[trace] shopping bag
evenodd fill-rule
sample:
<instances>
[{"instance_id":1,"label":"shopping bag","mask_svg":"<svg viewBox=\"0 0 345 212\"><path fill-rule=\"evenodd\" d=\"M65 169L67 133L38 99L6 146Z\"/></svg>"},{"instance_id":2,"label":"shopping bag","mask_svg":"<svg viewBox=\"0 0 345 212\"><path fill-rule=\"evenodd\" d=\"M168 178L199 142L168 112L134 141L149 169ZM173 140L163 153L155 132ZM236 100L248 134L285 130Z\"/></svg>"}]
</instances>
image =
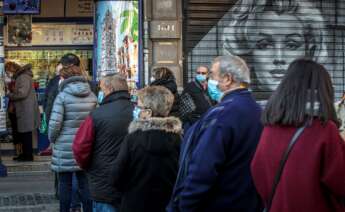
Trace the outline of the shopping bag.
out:
<instances>
[{"instance_id":1,"label":"shopping bag","mask_svg":"<svg viewBox=\"0 0 345 212\"><path fill-rule=\"evenodd\" d=\"M48 132L48 127L46 118L46 114L44 112L42 115L41 124L39 130L41 134L45 134L45 136Z\"/></svg>"}]
</instances>

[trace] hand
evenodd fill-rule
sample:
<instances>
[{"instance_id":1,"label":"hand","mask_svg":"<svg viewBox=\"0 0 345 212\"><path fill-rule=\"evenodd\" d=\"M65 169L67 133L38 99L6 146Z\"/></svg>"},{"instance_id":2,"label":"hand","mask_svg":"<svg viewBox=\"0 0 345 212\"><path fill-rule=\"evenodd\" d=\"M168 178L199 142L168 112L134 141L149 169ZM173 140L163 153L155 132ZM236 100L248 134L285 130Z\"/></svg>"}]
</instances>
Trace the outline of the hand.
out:
<instances>
[{"instance_id":1,"label":"hand","mask_svg":"<svg viewBox=\"0 0 345 212\"><path fill-rule=\"evenodd\" d=\"M342 131L340 131L340 135L345 143L345 130Z\"/></svg>"}]
</instances>

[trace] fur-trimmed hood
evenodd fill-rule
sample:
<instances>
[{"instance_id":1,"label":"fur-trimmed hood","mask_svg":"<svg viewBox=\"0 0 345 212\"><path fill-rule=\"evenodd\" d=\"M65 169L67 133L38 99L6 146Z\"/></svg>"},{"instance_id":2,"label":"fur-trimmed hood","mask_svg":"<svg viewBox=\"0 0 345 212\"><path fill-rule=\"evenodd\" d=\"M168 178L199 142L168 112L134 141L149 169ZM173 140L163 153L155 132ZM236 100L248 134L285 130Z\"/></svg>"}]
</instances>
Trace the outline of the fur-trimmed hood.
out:
<instances>
[{"instance_id":1,"label":"fur-trimmed hood","mask_svg":"<svg viewBox=\"0 0 345 212\"><path fill-rule=\"evenodd\" d=\"M143 120L141 119L132 121L129 127L129 133L132 133L139 130L144 131L157 130L164 131L168 133L172 133L181 134L182 132L182 124L180 120L178 118L174 117L158 118L160 117L154 117L149 119Z\"/></svg>"},{"instance_id":2,"label":"fur-trimmed hood","mask_svg":"<svg viewBox=\"0 0 345 212\"><path fill-rule=\"evenodd\" d=\"M14 78L17 79L20 75L25 74L29 75L32 78L33 77L32 66L31 64L27 64L25 65L14 74Z\"/></svg>"}]
</instances>

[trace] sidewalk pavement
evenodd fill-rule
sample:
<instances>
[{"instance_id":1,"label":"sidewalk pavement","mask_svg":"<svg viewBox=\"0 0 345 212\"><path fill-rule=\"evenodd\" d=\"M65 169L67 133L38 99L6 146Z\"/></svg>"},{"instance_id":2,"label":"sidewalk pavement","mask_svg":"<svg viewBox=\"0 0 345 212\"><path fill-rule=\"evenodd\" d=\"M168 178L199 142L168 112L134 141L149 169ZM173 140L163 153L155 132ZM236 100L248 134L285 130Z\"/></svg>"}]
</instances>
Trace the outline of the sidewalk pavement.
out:
<instances>
[{"instance_id":1,"label":"sidewalk pavement","mask_svg":"<svg viewBox=\"0 0 345 212\"><path fill-rule=\"evenodd\" d=\"M53 212L58 211L58 201L55 197L54 182L54 178L53 174L50 170L50 157L35 157L34 162L20 162L12 161L12 157L3 157L3 163L8 167L8 177L0 178L0 212Z\"/></svg>"}]
</instances>

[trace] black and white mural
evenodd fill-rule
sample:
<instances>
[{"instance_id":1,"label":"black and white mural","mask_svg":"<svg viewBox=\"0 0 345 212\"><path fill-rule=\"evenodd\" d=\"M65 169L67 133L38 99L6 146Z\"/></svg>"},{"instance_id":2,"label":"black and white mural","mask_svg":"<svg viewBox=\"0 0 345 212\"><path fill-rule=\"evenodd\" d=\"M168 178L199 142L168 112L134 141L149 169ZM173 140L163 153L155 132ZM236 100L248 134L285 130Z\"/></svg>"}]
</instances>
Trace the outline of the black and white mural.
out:
<instances>
[{"instance_id":1,"label":"black and white mural","mask_svg":"<svg viewBox=\"0 0 345 212\"><path fill-rule=\"evenodd\" d=\"M345 55L344 51L345 19L345 0L337 1L327 0L306 1L308 0L240 0L234 2L224 15L196 45L188 52L188 76L191 80L193 76L193 71L198 65L205 64L209 64L215 56L232 54L240 56L246 60L251 69L252 88L258 100L266 100L277 87L286 72L288 66L294 59L302 57L308 57L320 63L324 64L331 74L336 92L336 97L339 98L345 89Z\"/></svg>"}]
</instances>

